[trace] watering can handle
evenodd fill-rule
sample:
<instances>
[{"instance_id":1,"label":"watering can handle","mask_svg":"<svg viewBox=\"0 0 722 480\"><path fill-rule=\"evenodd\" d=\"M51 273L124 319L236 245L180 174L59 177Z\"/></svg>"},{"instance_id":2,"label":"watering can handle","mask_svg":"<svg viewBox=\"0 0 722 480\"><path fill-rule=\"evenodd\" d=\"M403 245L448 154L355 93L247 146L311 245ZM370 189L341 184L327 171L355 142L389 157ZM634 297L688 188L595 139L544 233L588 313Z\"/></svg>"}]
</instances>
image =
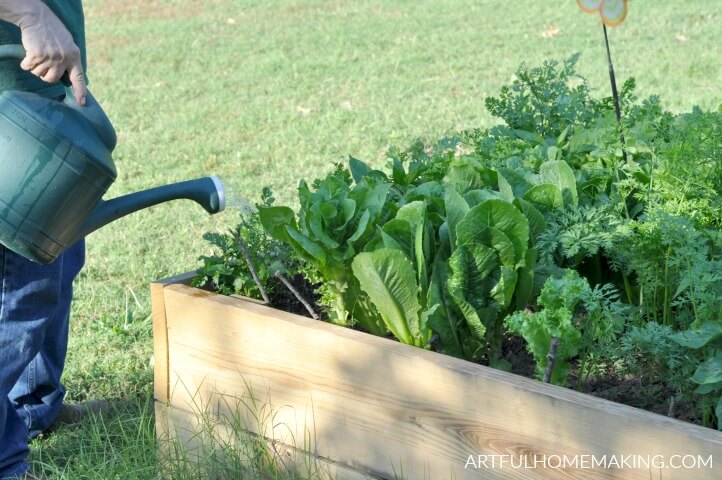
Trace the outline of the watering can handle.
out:
<instances>
[{"instance_id":1,"label":"watering can handle","mask_svg":"<svg viewBox=\"0 0 722 480\"><path fill-rule=\"evenodd\" d=\"M85 106L79 105L74 96L72 91L71 84L67 70L63 75L60 80L65 89L65 98L63 102L71 108L80 112L93 126L109 150L113 150L116 144L117 140L116 134L107 117L90 92L88 90ZM22 61L26 56L26 52L23 46L19 44L9 44L5 45L0 45L0 60L10 59L14 59Z\"/></svg>"},{"instance_id":2,"label":"watering can handle","mask_svg":"<svg viewBox=\"0 0 722 480\"><path fill-rule=\"evenodd\" d=\"M0 60L9 59L13 59L22 60L26 57L26 52L23 46L19 44L9 44L5 45L0 45ZM71 84L68 72L66 70L59 81L66 87L67 91Z\"/></svg>"}]
</instances>

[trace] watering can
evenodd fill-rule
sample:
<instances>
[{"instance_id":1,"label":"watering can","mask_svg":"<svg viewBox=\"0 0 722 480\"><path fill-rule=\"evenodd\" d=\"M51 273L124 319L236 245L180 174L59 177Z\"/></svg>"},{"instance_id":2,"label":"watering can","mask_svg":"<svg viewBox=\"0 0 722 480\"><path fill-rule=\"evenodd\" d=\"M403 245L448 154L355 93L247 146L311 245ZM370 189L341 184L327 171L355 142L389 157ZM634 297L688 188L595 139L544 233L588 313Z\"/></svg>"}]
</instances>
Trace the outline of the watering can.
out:
<instances>
[{"instance_id":1,"label":"watering can","mask_svg":"<svg viewBox=\"0 0 722 480\"><path fill-rule=\"evenodd\" d=\"M116 134L106 115L88 91L85 107L75 101L67 75L62 79L66 92L64 101L49 99L33 93L16 91L5 91L0 96L0 242L11 250L31 260L44 264L51 263L67 248L91 232L125 215L166 201L183 198L195 201L212 214L225 209L225 197L222 184L217 177L206 177L154 188L130 194L106 201L101 198L118 175L110 155L116 144ZM0 59L23 59L26 53L21 45L0 45Z\"/></svg>"}]
</instances>

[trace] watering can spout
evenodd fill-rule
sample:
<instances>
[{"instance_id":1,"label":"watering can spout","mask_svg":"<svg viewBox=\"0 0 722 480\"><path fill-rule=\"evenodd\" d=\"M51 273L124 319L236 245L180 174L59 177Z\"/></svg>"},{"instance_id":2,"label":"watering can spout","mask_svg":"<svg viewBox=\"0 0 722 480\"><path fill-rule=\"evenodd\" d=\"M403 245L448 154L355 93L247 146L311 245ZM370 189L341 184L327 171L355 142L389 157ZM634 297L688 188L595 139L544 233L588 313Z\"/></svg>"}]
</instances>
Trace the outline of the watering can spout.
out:
<instances>
[{"instance_id":1,"label":"watering can spout","mask_svg":"<svg viewBox=\"0 0 722 480\"><path fill-rule=\"evenodd\" d=\"M77 240L105 225L119 218L142 209L172 200L181 199L189 199L199 203L210 215L225 210L225 195L223 185L218 177L212 176L171 184L133 193L109 200L101 200L89 215L80 229Z\"/></svg>"}]
</instances>

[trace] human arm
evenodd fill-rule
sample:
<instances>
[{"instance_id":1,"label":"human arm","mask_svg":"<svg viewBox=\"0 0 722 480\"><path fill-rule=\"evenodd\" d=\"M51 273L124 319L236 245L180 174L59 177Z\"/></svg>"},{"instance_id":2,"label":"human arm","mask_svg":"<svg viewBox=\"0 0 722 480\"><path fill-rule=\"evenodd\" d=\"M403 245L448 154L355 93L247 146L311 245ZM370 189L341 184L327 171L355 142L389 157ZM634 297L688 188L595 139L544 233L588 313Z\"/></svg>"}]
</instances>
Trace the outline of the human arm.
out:
<instances>
[{"instance_id":1,"label":"human arm","mask_svg":"<svg viewBox=\"0 0 722 480\"><path fill-rule=\"evenodd\" d=\"M86 96L85 78L82 66L80 50L67 29L47 5L40 0L0 0L0 19L7 21L18 26L21 31L22 41L26 54L19 67L50 83L57 82L67 70L72 85L73 93L79 104L84 105Z\"/></svg>"}]
</instances>

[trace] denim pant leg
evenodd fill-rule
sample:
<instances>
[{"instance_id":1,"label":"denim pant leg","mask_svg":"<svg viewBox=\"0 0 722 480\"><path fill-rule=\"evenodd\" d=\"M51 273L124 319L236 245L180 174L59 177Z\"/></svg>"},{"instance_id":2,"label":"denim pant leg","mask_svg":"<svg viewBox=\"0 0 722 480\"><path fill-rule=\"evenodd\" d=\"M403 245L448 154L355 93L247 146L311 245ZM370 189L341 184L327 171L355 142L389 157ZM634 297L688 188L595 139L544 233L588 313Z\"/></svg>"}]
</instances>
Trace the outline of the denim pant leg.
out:
<instances>
[{"instance_id":1,"label":"denim pant leg","mask_svg":"<svg viewBox=\"0 0 722 480\"><path fill-rule=\"evenodd\" d=\"M56 317L61 296L62 270L63 264L62 257L48 266L32 262L0 246L0 478L22 474L28 467L26 461L28 453L28 426L17 413L8 396L18 380L31 362L41 350L45 342L46 331Z\"/></svg>"},{"instance_id":2,"label":"denim pant leg","mask_svg":"<svg viewBox=\"0 0 722 480\"><path fill-rule=\"evenodd\" d=\"M56 262L62 262L61 271L60 295L56 313L47 327L41 350L29 364L10 392L9 397L16 410L28 427L30 437L34 438L52 425L62 405L65 394L65 388L61 382L67 351L70 309L73 292L73 281L83 266L85 258L85 242L82 240L66 250Z\"/></svg>"}]
</instances>

